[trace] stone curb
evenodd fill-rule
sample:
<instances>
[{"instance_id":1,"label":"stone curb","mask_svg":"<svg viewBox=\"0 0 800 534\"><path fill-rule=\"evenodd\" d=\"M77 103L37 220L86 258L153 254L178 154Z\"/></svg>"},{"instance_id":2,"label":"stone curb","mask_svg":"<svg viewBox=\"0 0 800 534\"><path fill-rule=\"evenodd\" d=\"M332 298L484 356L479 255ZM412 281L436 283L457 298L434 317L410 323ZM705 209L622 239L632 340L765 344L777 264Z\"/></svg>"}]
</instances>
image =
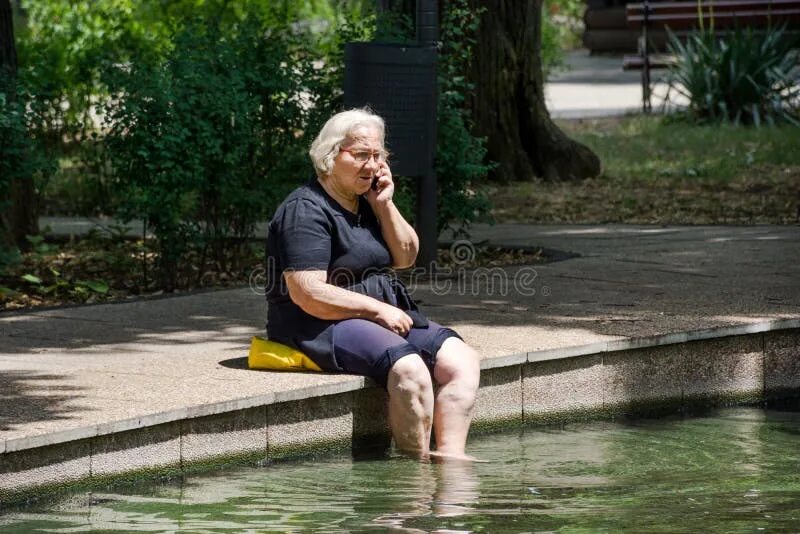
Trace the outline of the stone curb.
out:
<instances>
[{"instance_id":1,"label":"stone curb","mask_svg":"<svg viewBox=\"0 0 800 534\"><path fill-rule=\"evenodd\" d=\"M642 338L622 339L552 350L527 352L492 358L484 362L473 427L476 432L497 430L520 424L562 424L567 421L626 416L682 413L695 407L761 403L800 396L800 319L784 319L745 325L697 330ZM343 375L338 382L176 410L56 434L8 441L0 458L0 506L72 487L89 488L108 480L181 473L244 460L262 464L304 454L352 447L353 452L368 443L389 444L384 392L360 376Z\"/></svg>"},{"instance_id":2,"label":"stone curb","mask_svg":"<svg viewBox=\"0 0 800 534\"><path fill-rule=\"evenodd\" d=\"M528 363L562 359L611 352L656 347L703 340L800 328L800 319L778 319L768 321L732 326L726 326L636 338L627 338L602 342L522 353L481 360L481 370Z\"/></svg>"},{"instance_id":3,"label":"stone curb","mask_svg":"<svg viewBox=\"0 0 800 534\"><path fill-rule=\"evenodd\" d=\"M189 419L232 412L282 402L292 401L359 390L365 388L365 379L361 377L343 376L341 382L278 392L273 392L263 395L202 405L187 407L149 415L36 436L6 440L0 449L0 453L13 452L72 441L134 430Z\"/></svg>"},{"instance_id":4,"label":"stone curb","mask_svg":"<svg viewBox=\"0 0 800 534\"><path fill-rule=\"evenodd\" d=\"M42 435L12 439L0 443L0 454L64 443L72 441L134 430L182 420L214 415L283 402L294 401L376 387L366 378L346 375L337 382L216 403L186 407L165 412ZM800 328L800 319L781 319L757 323L673 333L648 337L624 339L507 355L481 360L481 370L489 370L536 362L541 362L636 349L649 348L710 339Z\"/></svg>"}]
</instances>

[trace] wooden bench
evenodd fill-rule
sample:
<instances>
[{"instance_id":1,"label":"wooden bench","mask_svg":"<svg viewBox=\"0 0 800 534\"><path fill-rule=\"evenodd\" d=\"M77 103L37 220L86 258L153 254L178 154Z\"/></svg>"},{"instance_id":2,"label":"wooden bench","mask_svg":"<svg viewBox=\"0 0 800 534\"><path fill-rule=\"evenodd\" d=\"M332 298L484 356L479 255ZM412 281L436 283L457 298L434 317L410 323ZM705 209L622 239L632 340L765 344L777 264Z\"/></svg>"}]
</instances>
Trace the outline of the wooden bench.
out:
<instances>
[{"instance_id":1,"label":"wooden bench","mask_svg":"<svg viewBox=\"0 0 800 534\"><path fill-rule=\"evenodd\" d=\"M722 34L738 28L752 28L761 29L778 26L785 24L796 27L800 26L800 0L713 0L652 2L646 0L642 3L628 4L626 10L627 24L633 28L641 28L641 34L638 45L639 55L623 57L623 70L641 70L643 112L651 112L651 93L650 70L658 68L667 68L675 62L675 58L667 54L651 54L652 47L648 37L648 30L654 29L663 30L667 29L679 36L684 35L702 28L713 28L715 32Z\"/></svg>"}]
</instances>

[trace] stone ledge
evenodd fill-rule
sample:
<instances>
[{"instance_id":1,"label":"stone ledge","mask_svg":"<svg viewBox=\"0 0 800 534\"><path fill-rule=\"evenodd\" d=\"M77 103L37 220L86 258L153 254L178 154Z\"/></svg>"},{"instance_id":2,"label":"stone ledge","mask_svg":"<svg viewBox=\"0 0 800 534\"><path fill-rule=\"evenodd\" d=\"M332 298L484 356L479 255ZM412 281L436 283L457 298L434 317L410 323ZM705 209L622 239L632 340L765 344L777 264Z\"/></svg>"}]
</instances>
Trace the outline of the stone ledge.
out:
<instances>
[{"instance_id":1,"label":"stone ledge","mask_svg":"<svg viewBox=\"0 0 800 534\"><path fill-rule=\"evenodd\" d=\"M638 338L627 338L583 345L528 352L527 357L527 362L537 362L567 358L607 352L612 352L644 348L649 348L712 339L800 328L800 319L780 319L739 325L664 334ZM488 362L482 369L496 367Z\"/></svg>"},{"instance_id":2,"label":"stone ledge","mask_svg":"<svg viewBox=\"0 0 800 534\"><path fill-rule=\"evenodd\" d=\"M584 419L645 411L658 406L683 409L695 403L712 404L759 402L778 397L800 397L800 320L779 320L740 326L709 329L516 354L485 360L475 419L476 431L512 424L550 423L573 417ZM331 383L177 410L46 435L5 441L0 461L0 500L6 504L37 492L41 488L60 487L153 472L190 470L197 462L213 466L216 459L260 457L268 462L320 449L360 447L363 441L386 436L384 393L362 377L343 375Z\"/></svg>"},{"instance_id":3,"label":"stone ledge","mask_svg":"<svg viewBox=\"0 0 800 534\"><path fill-rule=\"evenodd\" d=\"M122 432L193 418L215 415L282 402L316 397L361 389L365 388L365 379L362 377L343 375L340 382L278 392L271 392L265 395L181 408L174 410L90 426L34 436L5 440L2 445L2 453L18 451Z\"/></svg>"}]
</instances>

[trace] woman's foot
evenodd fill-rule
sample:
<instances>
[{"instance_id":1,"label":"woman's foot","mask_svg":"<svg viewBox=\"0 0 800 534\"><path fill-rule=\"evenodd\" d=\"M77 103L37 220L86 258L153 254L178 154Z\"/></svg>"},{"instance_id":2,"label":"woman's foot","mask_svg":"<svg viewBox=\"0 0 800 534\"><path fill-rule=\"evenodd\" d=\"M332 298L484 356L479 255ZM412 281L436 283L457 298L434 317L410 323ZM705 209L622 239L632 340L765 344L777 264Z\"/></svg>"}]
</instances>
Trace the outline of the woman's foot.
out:
<instances>
[{"instance_id":1,"label":"woman's foot","mask_svg":"<svg viewBox=\"0 0 800 534\"><path fill-rule=\"evenodd\" d=\"M428 454L432 462L438 463L451 462L483 463L488 463L488 461L479 459L465 453L453 453L441 451L430 451Z\"/></svg>"}]
</instances>

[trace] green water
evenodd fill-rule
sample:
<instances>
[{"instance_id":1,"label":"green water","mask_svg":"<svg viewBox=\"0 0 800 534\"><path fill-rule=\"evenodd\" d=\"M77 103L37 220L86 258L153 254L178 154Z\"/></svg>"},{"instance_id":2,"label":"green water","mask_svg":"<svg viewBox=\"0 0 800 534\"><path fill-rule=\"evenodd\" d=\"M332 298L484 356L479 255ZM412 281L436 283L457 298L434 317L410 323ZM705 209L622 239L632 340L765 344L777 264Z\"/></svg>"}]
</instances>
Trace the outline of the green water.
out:
<instances>
[{"instance_id":1,"label":"green water","mask_svg":"<svg viewBox=\"0 0 800 534\"><path fill-rule=\"evenodd\" d=\"M800 413L741 408L718 411L712 416L569 425L565 428L532 428L471 439L469 452L492 462L470 465L430 465L398 457L356 461L342 456L231 470L150 487L137 486L68 496L44 509L32 507L0 516L1 532L78 532L131 531L164 532L366 531L427 532L579 532L583 531L714 532L800 531Z\"/></svg>"}]
</instances>

